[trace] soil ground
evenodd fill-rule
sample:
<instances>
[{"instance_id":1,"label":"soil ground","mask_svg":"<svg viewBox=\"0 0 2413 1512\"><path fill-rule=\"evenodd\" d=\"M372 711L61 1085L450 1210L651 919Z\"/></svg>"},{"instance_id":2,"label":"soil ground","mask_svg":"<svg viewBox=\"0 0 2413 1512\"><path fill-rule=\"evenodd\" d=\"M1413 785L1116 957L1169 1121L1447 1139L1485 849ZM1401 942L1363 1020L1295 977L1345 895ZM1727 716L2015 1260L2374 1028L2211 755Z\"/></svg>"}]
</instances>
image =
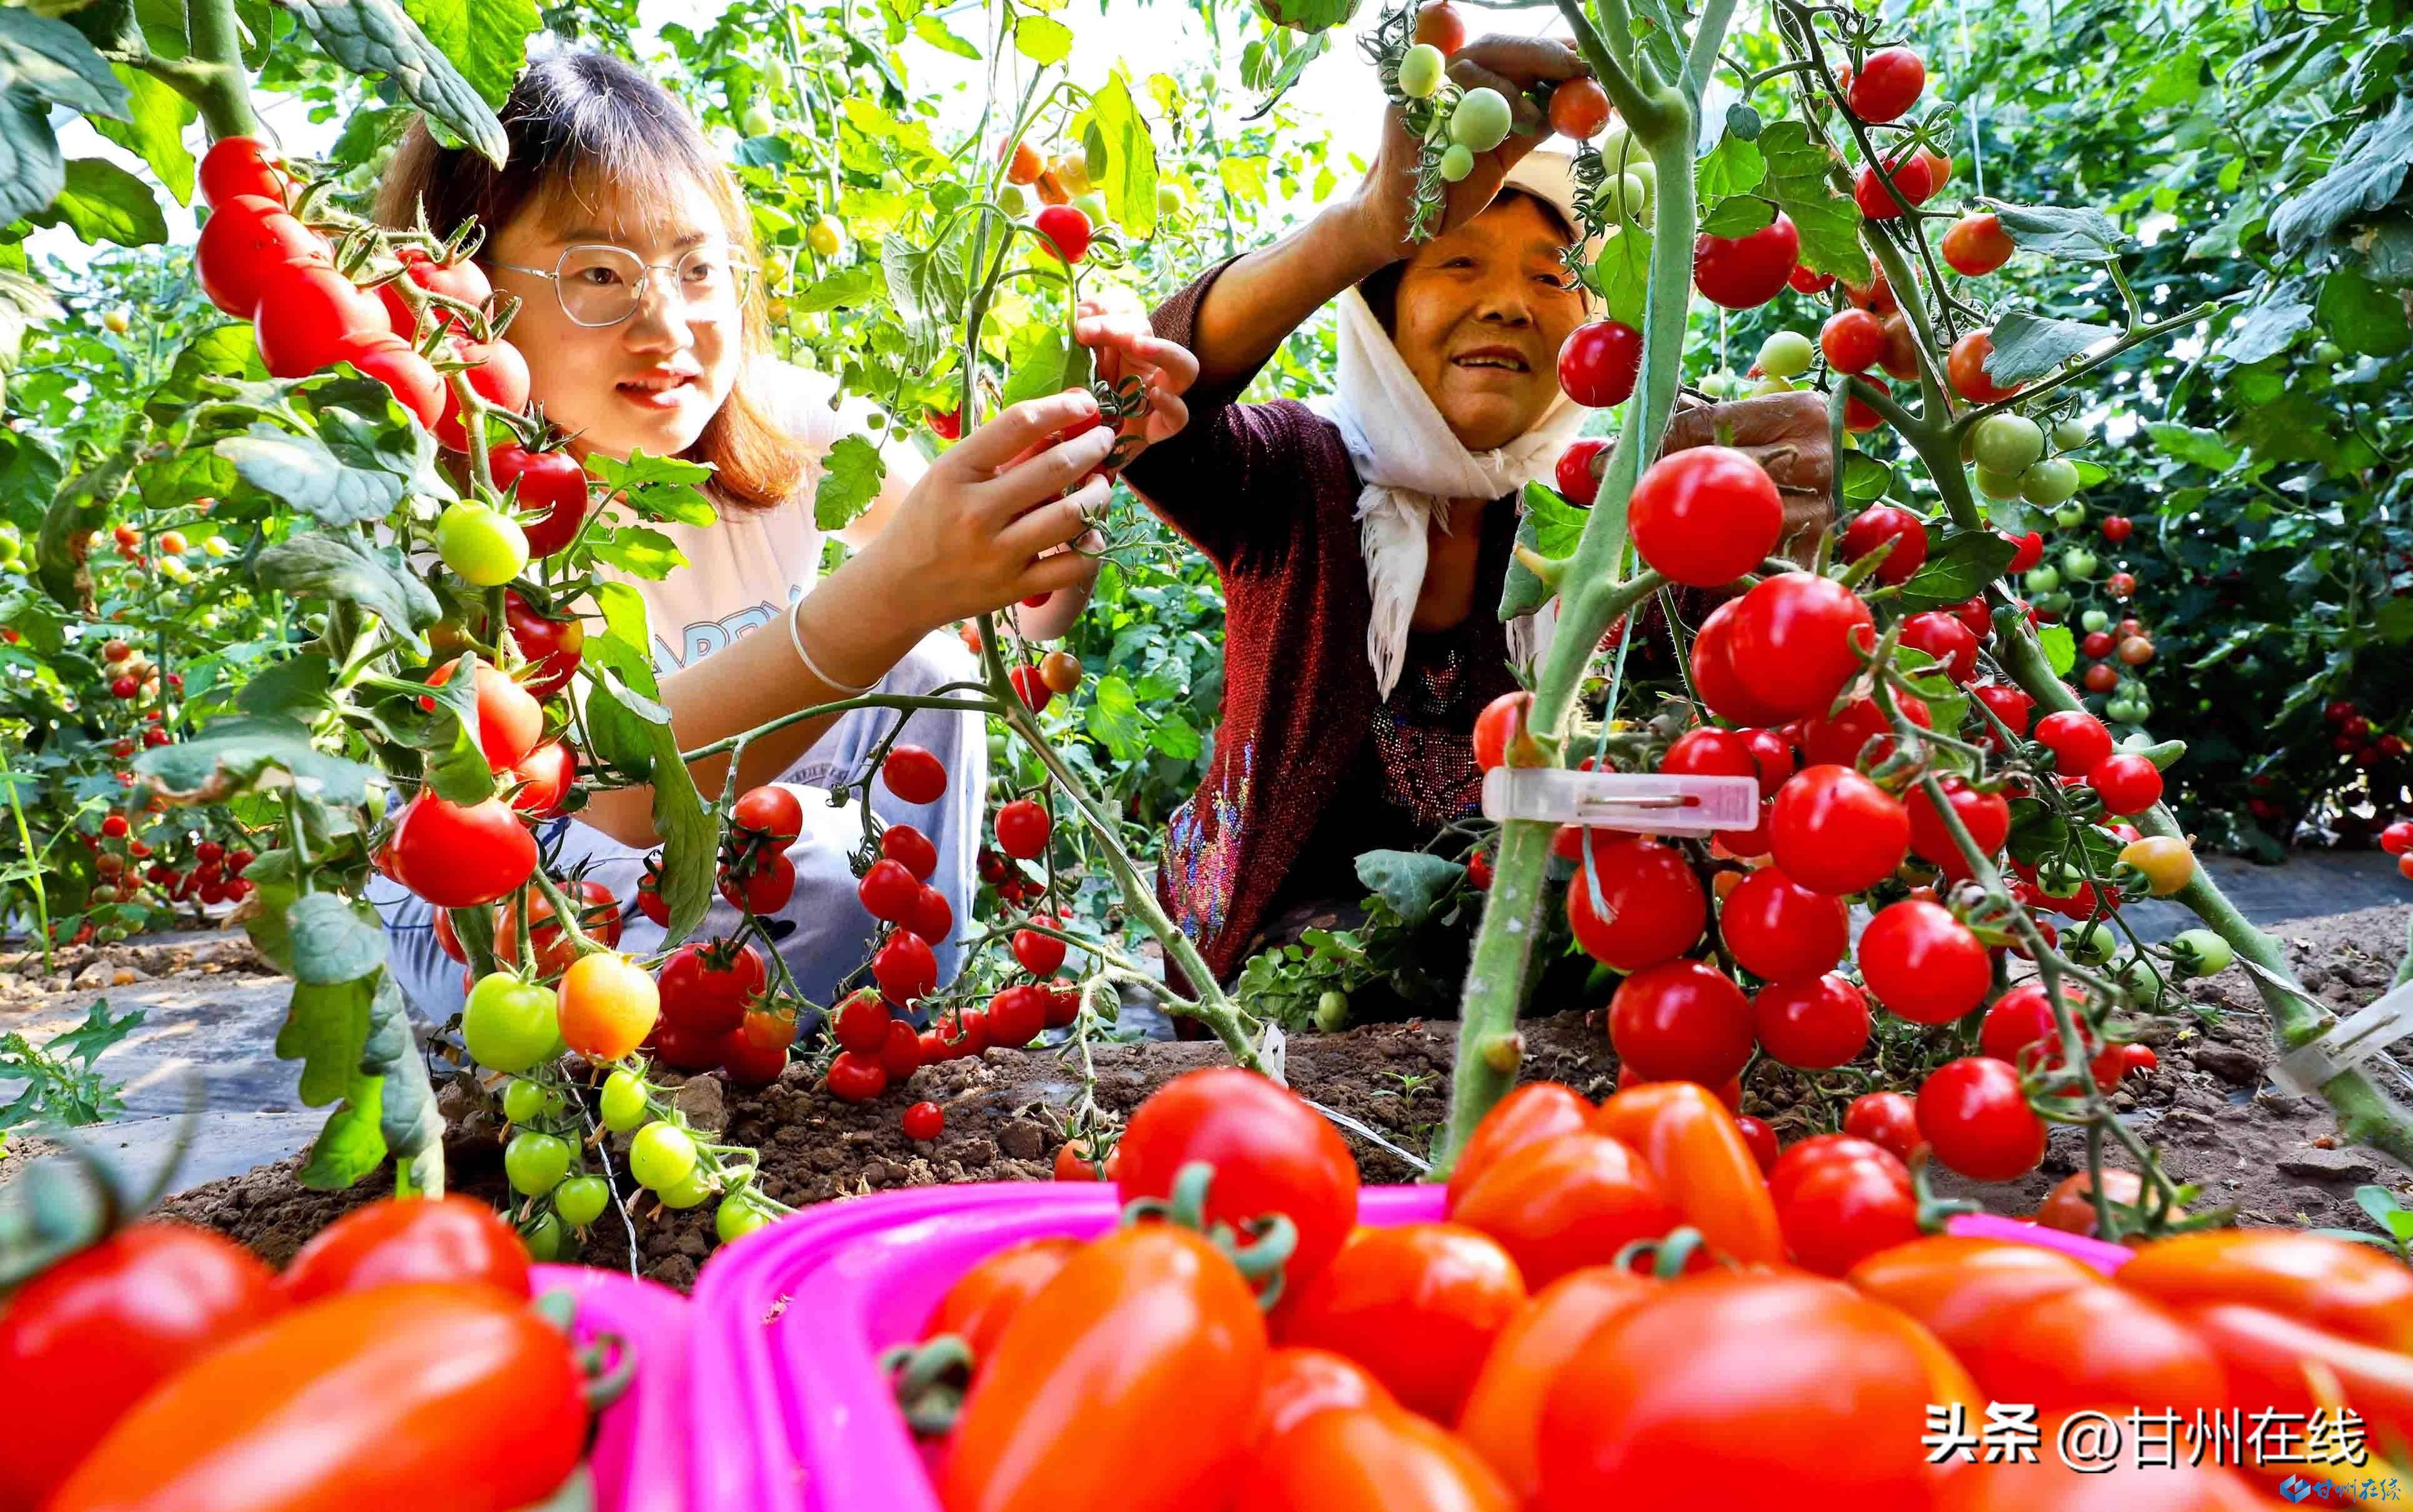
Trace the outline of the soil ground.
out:
<instances>
[{"instance_id":1,"label":"soil ground","mask_svg":"<svg viewBox=\"0 0 2413 1512\"><path fill-rule=\"evenodd\" d=\"M957 1181L1046 1178L1080 1088L1077 1058L1033 1050L925 1068L905 1090L859 1106L840 1104L811 1084L803 1066L761 1092L731 1092L708 1075L682 1092L692 1118L762 1151L767 1194L798 1206L897 1187ZM2413 1174L2369 1149L2339 1148L2327 1104L2286 1095L2268 1081L2272 1038L2248 978L2235 969L2186 987L2186 1008L2148 1027L2162 1063L2121 1093L2124 1111L2175 1177L2203 1188L2198 1206L2233 1205L2242 1223L2368 1227L2351 1194L2368 1181L2413 1194ZM1288 1047L1288 1078L1300 1091L1409 1149L1422 1150L1443 1116L1457 1025L1438 1021L1362 1027L1336 1036L1294 1036ZM391 1188L376 1177L345 1193L310 1193L296 1182L294 1158L206 1184L170 1199L168 1213L233 1234L278 1264L338 1214ZM2272 925L2306 986L2343 1014L2377 998L2403 953L2413 909L2395 906ZM616 1209L589 1232L583 1258L688 1288L712 1247L709 1208L641 1218L634 1244ZM1616 1069L1596 1008L1527 1020L1528 1077L1562 1079L1596 1097L1610 1091ZM1093 1047L1097 1104L1120 1116L1175 1075L1221 1059L1212 1044L1150 1042ZM494 1117L463 1089L447 1089L449 1168L455 1188L498 1202L506 1197ZM2018 1183L1979 1187L1945 1176L1934 1184L1944 1194L1975 1196L1995 1212L2027 1214L2052 1184L2084 1162L2080 1137L2061 1130L2042 1168ZM1783 1070L1754 1072L1745 1108L1770 1119L1786 1141L1816 1131L1817 1106ZM897 1119L906 1104L927 1098L946 1109L946 1131L929 1145L907 1139ZM1413 1169L1390 1151L1349 1134L1368 1181L1410 1180ZM2388 1065L2381 1073L2413 1089L2413 1076Z\"/></svg>"}]
</instances>

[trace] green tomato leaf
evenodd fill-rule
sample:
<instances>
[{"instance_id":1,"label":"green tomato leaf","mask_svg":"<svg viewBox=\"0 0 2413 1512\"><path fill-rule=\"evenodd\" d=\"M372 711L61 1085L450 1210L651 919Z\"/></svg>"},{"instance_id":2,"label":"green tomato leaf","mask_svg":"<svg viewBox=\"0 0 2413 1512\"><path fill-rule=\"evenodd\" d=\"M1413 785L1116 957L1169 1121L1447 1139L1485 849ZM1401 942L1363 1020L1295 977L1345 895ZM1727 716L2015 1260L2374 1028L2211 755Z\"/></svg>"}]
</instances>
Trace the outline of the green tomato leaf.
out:
<instances>
[{"instance_id":1,"label":"green tomato leaf","mask_svg":"<svg viewBox=\"0 0 2413 1512\"><path fill-rule=\"evenodd\" d=\"M409 571L397 548L374 546L353 536L315 532L296 536L263 551L254 567L259 584L303 598L319 598L353 603L400 628L421 631L441 618L441 607L429 588Z\"/></svg>"},{"instance_id":2,"label":"green tomato leaf","mask_svg":"<svg viewBox=\"0 0 2413 1512\"><path fill-rule=\"evenodd\" d=\"M330 696L334 672L333 660L324 655L306 654L270 663L254 673L236 696L237 704L248 714L260 719L297 718L306 719L333 705Z\"/></svg>"},{"instance_id":3,"label":"green tomato leaf","mask_svg":"<svg viewBox=\"0 0 2413 1512\"><path fill-rule=\"evenodd\" d=\"M526 63L526 41L542 23L535 0L402 0L404 7L426 37L459 67L463 76L489 106L500 108Z\"/></svg>"},{"instance_id":4,"label":"green tomato leaf","mask_svg":"<svg viewBox=\"0 0 2413 1512\"><path fill-rule=\"evenodd\" d=\"M433 44L396 0L279 0L283 7L296 15L327 54L350 71L365 76L382 76L435 121L499 167L507 160L508 140L491 107L445 53Z\"/></svg>"},{"instance_id":5,"label":"green tomato leaf","mask_svg":"<svg viewBox=\"0 0 2413 1512\"><path fill-rule=\"evenodd\" d=\"M2001 229L2018 248L2065 260L2102 261L2113 259L2129 245L2129 238L2107 216L2095 209L2011 205L1993 200L1981 201L1997 215Z\"/></svg>"},{"instance_id":6,"label":"green tomato leaf","mask_svg":"<svg viewBox=\"0 0 2413 1512\"><path fill-rule=\"evenodd\" d=\"M328 986L363 979L386 963L386 937L375 911L365 900L348 900L336 893L318 892L298 898L286 912L293 956L292 974L300 985Z\"/></svg>"},{"instance_id":7,"label":"green tomato leaf","mask_svg":"<svg viewBox=\"0 0 2413 1512\"><path fill-rule=\"evenodd\" d=\"M1091 126L1103 149L1103 160L1092 172L1105 197L1112 219L1136 239L1145 240L1153 235L1156 227L1158 170L1153 138L1132 97L1126 76L1118 67L1105 85L1091 96Z\"/></svg>"},{"instance_id":8,"label":"green tomato leaf","mask_svg":"<svg viewBox=\"0 0 2413 1512\"><path fill-rule=\"evenodd\" d=\"M50 206L30 217L35 225L64 225L86 245L107 242L128 247L164 243L168 238L165 217L151 188L129 171L105 159L81 158L66 164L62 189Z\"/></svg>"},{"instance_id":9,"label":"green tomato leaf","mask_svg":"<svg viewBox=\"0 0 2413 1512\"><path fill-rule=\"evenodd\" d=\"M2001 385L2023 384L2040 378L2098 345L2116 340L2121 334L2116 328L2094 323L2043 317L2025 310L2010 310L1999 318L1991 333L1993 348L1985 364L1985 372Z\"/></svg>"},{"instance_id":10,"label":"green tomato leaf","mask_svg":"<svg viewBox=\"0 0 2413 1512\"><path fill-rule=\"evenodd\" d=\"M112 70L130 92L126 122L122 123L95 117L91 124L105 138L139 155L180 204L190 204L196 181L196 160L183 140L184 131L198 116L195 106L170 85L152 75L117 64Z\"/></svg>"},{"instance_id":11,"label":"green tomato leaf","mask_svg":"<svg viewBox=\"0 0 2413 1512\"><path fill-rule=\"evenodd\" d=\"M2076 663L2077 650L2075 639L2066 625L2053 624L2037 628L2037 637L2050 664L2057 676L2065 676Z\"/></svg>"},{"instance_id":12,"label":"green tomato leaf","mask_svg":"<svg viewBox=\"0 0 2413 1512\"><path fill-rule=\"evenodd\" d=\"M2146 434L2163 452L2178 460L2215 473L2223 472L2235 464L2240 454L2216 432L2169 422L2154 422L2145 425Z\"/></svg>"},{"instance_id":13,"label":"green tomato leaf","mask_svg":"<svg viewBox=\"0 0 2413 1512\"><path fill-rule=\"evenodd\" d=\"M0 7L0 95L17 98L35 117L44 116L49 104L59 104L83 115L124 119L129 94L85 36L70 23L26 7Z\"/></svg>"},{"instance_id":14,"label":"green tomato leaf","mask_svg":"<svg viewBox=\"0 0 2413 1512\"><path fill-rule=\"evenodd\" d=\"M2241 365L2254 364L2285 350L2313 324L2315 305L2307 296L2308 281L2298 277L2269 287L2261 299L2245 309L2213 348L2213 354Z\"/></svg>"},{"instance_id":15,"label":"green tomato leaf","mask_svg":"<svg viewBox=\"0 0 2413 1512\"><path fill-rule=\"evenodd\" d=\"M2317 304L2317 318L2332 338L2347 352L2386 357L2398 355L2413 345L2413 327L2409 327L2405 306L2398 295L2378 288L2351 264L2335 268L2324 277Z\"/></svg>"},{"instance_id":16,"label":"green tomato leaf","mask_svg":"<svg viewBox=\"0 0 2413 1512\"><path fill-rule=\"evenodd\" d=\"M925 12L912 19L911 29L916 37L940 51L962 58L977 60L984 56L978 47L950 30L937 15Z\"/></svg>"},{"instance_id":17,"label":"green tomato leaf","mask_svg":"<svg viewBox=\"0 0 2413 1512\"><path fill-rule=\"evenodd\" d=\"M1728 238L1744 236L1764 229L1774 221L1776 207L1768 200L1747 194L1720 199L1703 215L1697 230L1703 233Z\"/></svg>"},{"instance_id":18,"label":"green tomato leaf","mask_svg":"<svg viewBox=\"0 0 2413 1512\"><path fill-rule=\"evenodd\" d=\"M1768 163L1756 141L1757 131L1749 140L1730 130L1696 165L1696 190L1702 203L1730 197L1748 194L1759 187L1768 173ZM1610 163L1610 170L1616 170L1618 164Z\"/></svg>"},{"instance_id":19,"label":"green tomato leaf","mask_svg":"<svg viewBox=\"0 0 2413 1512\"><path fill-rule=\"evenodd\" d=\"M595 452L585 459L589 474L644 518L667 521L701 527L713 526L720 516L702 489L714 475L711 466L674 457L653 456L637 448L626 461Z\"/></svg>"},{"instance_id":20,"label":"green tomato leaf","mask_svg":"<svg viewBox=\"0 0 2413 1512\"><path fill-rule=\"evenodd\" d=\"M1138 760L1144 752L1146 721L1131 684L1120 676L1111 674L1099 679L1092 689L1085 715L1086 731L1103 747L1114 763L1129 763Z\"/></svg>"},{"instance_id":21,"label":"green tomato leaf","mask_svg":"<svg viewBox=\"0 0 2413 1512\"><path fill-rule=\"evenodd\" d=\"M1410 927L1419 926L1465 874L1466 867L1460 863L1420 852L1379 850L1359 854L1355 860L1358 880L1381 897Z\"/></svg>"},{"instance_id":22,"label":"green tomato leaf","mask_svg":"<svg viewBox=\"0 0 2413 1512\"><path fill-rule=\"evenodd\" d=\"M643 526L622 526L589 530L585 542L598 561L647 580L659 581L688 562L673 540L664 533Z\"/></svg>"},{"instance_id":23,"label":"green tomato leaf","mask_svg":"<svg viewBox=\"0 0 2413 1512\"><path fill-rule=\"evenodd\" d=\"M824 471L815 493L815 522L825 533L842 529L859 516L878 496L886 474L886 462L875 443L859 435L840 437L824 456Z\"/></svg>"},{"instance_id":24,"label":"green tomato leaf","mask_svg":"<svg viewBox=\"0 0 2413 1512\"><path fill-rule=\"evenodd\" d=\"M379 466L360 466L364 452L357 430L344 437L346 455L341 456L318 436L294 434L270 422L259 422L245 435L220 439L214 449L250 485L331 526L342 526L383 520L404 499L408 474ZM388 454L369 450L365 456L381 459Z\"/></svg>"},{"instance_id":25,"label":"green tomato leaf","mask_svg":"<svg viewBox=\"0 0 2413 1512\"><path fill-rule=\"evenodd\" d=\"M219 804L245 793L291 787L311 801L337 807L357 807L365 803L371 784L382 780L374 768L317 749L309 727L297 721L223 717L209 723L200 734L170 745L145 750L133 764L139 779L149 783L173 803Z\"/></svg>"},{"instance_id":26,"label":"green tomato leaf","mask_svg":"<svg viewBox=\"0 0 2413 1512\"><path fill-rule=\"evenodd\" d=\"M670 910L665 943L680 942L702 918L712 898L718 829L684 761L666 709L630 689L614 669L603 667L589 684L587 708L597 753L633 778L652 785L652 819L662 842L662 896Z\"/></svg>"},{"instance_id":27,"label":"green tomato leaf","mask_svg":"<svg viewBox=\"0 0 2413 1512\"><path fill-rule=\"evenodd\" d=\"M1064 328L1051 323L1031 326L1017 334L1012 348L1012 369L1000 399L1001 408L1055 394L1073 387L1088 385L1094 370L1090 349L1072 343Z\"/></svg>"},{"instance_id":28,"label":"green tomato leaf","mask_svg":"<svg viewBox=\"0 0 2413 1512\"><path fill-rule=\"evenodd\" d=\"M1614 227L1604 236L1585 274L1586 282L1603 301L1605 317L1639 328L1644 321L1652 237L1639 226Z\"/></svg>"},{"instance_id":29,"label":"green tomato leaf","mask_svg":"<svg viewBox=\"0 0 2413 1512\"><path fill-rule=\"evenodd\" d=\"M1845 452L1842 496L1849 502L1869 503L1886 497L1895 484L1894 471L1889 466L1856 450Z\"/></svg>"},{"instance_id":30,"label":"green tomato leaf","mask_svg":"<svg viewBox=\"0 0 2413 1512\"><path fill-rule=\"evenodd\" d=\"M1834 274L1855 285L1866 285L1873 276L1868 256L1858 238L1863 216L1852 200L1833 190L1828 178L1830 162L1828 151L1811 139L1807 126L1799 121L1781 120L1769 124L1754 144L1765 160L1766 173L1756 191L1773 200L1793 221L1800 237L1800 261L1814 273Z\"/></svg>"},{"instance_id":31,"label":"green tomato leaf","mask_svg":"<svg viewBox=\"0 0 2413 1512\"><path fill-rule=\"evenodd\" d=\"M49 121L49 107L37 96L21 90L0 92L0 226L33 214L50 204L65 185L65 162ZM28 14L19 9L0 7L0 20Z\"/></svg>"},{"instance_id":32,"label":"green tomato leaf","mask_svg":"<svg viewBox=\"0 0 2413 1512\"><path fill-rule=\"evenodd\" d=\"M2394 199L2413 161L2413 95L2399 94L2384 115L2364 122L2350 135L2324 174L2282 203L2272 215L2269 230L2284 254L2297 254L2357 216L2378 212Z\"/></svg>"},{"instance_id":33,"label":"green tomato leaf","mask_svg":"<svg viewBox=\"0 0 2413 1512\"><path fill-rule=\"evenodd\" d=\"M1074 35L1070 27L1047 16L1025 14L1015 20L1014 37L1016 52L1043 67L1061 62L1070 54Z\"/></svg>"}]
</instances>

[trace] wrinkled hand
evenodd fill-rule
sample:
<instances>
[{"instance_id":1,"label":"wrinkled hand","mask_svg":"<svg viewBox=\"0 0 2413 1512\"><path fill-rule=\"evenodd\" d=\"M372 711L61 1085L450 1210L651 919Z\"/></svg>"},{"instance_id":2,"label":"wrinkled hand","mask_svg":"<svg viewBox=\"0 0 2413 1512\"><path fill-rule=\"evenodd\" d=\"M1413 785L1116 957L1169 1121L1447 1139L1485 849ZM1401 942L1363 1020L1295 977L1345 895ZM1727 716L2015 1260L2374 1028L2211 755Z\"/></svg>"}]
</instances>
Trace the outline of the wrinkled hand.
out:
<instances>
[{"instance_id":1,"label":"wrinkled hand","mask_svg":"<svg viewBox=\"0 0 2413 1512\"><path fill-rule=\"evenodd\" d=\"M1189 414L1183 395L1199 376L1198 359L1186 348L1157 336L1133 295L1118 290L1119 298L1084 300L1076 311L1075 340L1095 351L1098 376L1111 385L1134 376L1146 381L1151 402L1140 421L1123 422L1122 435L1136 440L1138 450L1130 452L1125 464L1147 447L1169 438L1187 426Z\"/></svg>"},{"instance_id":2,"label":"wrinkled hand","mask_svg":"<svg viewBox=\"0 0 2413 1512\"><path fill-rule=\"evenodd\" d=\"M1784 537L1796 553L1806 556L1806 545L1833 523L1832 492L1835 462L1827 398L1817 392L1806 390L1721 403L1699 403L1679 410L1671 422L1663 453L1722 443L1750 455L1776 483L1784 506ZM1596 473L1603 474L1615 451L1612 445L1594 459Z\"/></svg>"},{"instance_id":3,"label":"wrinkled hand","mask_svg":"<svg viewBox=\"0 0 2413 1512\"><path fill-rule=\"evenodd\" d=\"M1445 186L1444 211L1435 234L1463 224L1490 205L1511 167L1540 145L1547 134L1543 113L1525 94L1535 83L1591 76L1590 67L1568 44L1556 38L1493 35L1471 42L1453 56L1447 68L1451 81L1466 90L1488 86L1507 97L1512 112L1512 133L1490 152L1475 155L1473 170L1462 181ZM1369 235L1398 257L1411 250L1405 243L1419 142L1407 129L1399 109L1388 110L1383 144L1357 198Z\"/></svg>"}]
</instances>

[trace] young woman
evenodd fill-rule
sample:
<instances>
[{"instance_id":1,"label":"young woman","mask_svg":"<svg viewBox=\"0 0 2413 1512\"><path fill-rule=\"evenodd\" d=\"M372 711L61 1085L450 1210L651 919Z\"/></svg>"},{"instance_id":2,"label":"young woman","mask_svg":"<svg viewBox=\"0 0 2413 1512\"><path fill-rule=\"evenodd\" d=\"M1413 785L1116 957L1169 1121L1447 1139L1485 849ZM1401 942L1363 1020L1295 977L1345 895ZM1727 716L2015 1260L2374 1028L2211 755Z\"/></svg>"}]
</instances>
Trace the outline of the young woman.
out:
<instances>
[{"instance_id":1,"label":"young woman","mask_svg":"<svg viewBox=\"0 0 2413 1512\"><path fill-rule=\"evenodd\" d=\"M1228 980L1254 950L1294 938L1306 924L1343 921L1366 894L1355 860L1369 850L1421 850L1479 808L1480 777L1470 749L1474 717L1547 645L1550 612L1504 625L1497 615L1517 527L1517 492L1527 481L1547 478L1587 415L1558 389L1556 355L1589 311L1562 261L1577 225L1568 159L1534 151L1540 121L1525 89L1588 71L1574 51L1548 39L1488 37L1460 52L1451 68L1459 83L1492 85L1517 104L1518 129L1450 190L1439 234L1417 245L1405 241L1415 146L1396 113L1365 183L1289 238L1216 267L1153 313L1155 333L1193 351L1200 368L1189 431L1129 467L1126 480L1219 567L1228 608L1222 717L1206 782L1169 823L1159 893L1218 976ZM1809 394L1733 405L1746 451L1765 439L1797 532L1823 519L1823 404ZM1284 337L1337 296L1340 326L1338 393L1314 404L1234 402ZM1688 415L1668 444L1702 445L1711 426ZM1136 323L1135 317L1096 315L1086 327L1095 340Z\"/></svg>"},{"instance_id":2,"label":"young woman","mask_svg":"<svg viewBox=\"0 0 2413 1512\"><path fill-rule=\"evenodd\" d=\"M1109 491L1102 480L1065 494L1103 460L1115 436L1103 425L1051 448L1044 438L1096 410L1078 390L1014 407L927 465L901 439L884 447L888 478L877 503L842 536L856 554L824 578L812 499L828 446L866 427L867 406L838 402L834 383L767 357L751 217L714 152L675 98L619 58L572 52L532 64L500 111L511 151L502 169L413 126L380 185L379 218L448 232L473 215L488 233L477 259L498 290L523 301L507 336L527 359L533 397L581 454L679 456L713 464L711 526L659 525L686 559L663 581L627 579L645 601L661 695L683 749L699 748L805 708L878 690L911 696L980 675L951 624L1002 606L1034 640L1058 636L1084 604L1095 561L1062 547L1080 539ZM747 747L738 788L777 781L797 788L807 825L789 853L798 876L793 897L771 926L800 987L819 1003L866 957L876 926L856 900L849 858L864 836L860 808L833 805L828 788L856 778L896 714L871 708L794 723ZM969 915L985 778L985 739L977 718L928 710L911 716L901 738L932 750L948 770L948 792L934 804L906 804L875 782L871 805L881 821L918 827L938 848L937 885L959 920ZM656 843L648 787L605 791L539 837L554 871L583 867L624 902L623 948L653 949L661 932L632 909L644 854ZM463 973L435 944L432 909L379 878L371 892L387 920L395 971L420 1011L440 1020L460 1005ZM1116 332L1119 363L1159 373L1147 439L1179 429L1189 358L1142 333ZM722 791L727 757L690 764L704 793ZM733 928L736 914L717 898L698 939ZM953 941L938 940L941 983L956 966Z\"/></svg>"}]
</instances>

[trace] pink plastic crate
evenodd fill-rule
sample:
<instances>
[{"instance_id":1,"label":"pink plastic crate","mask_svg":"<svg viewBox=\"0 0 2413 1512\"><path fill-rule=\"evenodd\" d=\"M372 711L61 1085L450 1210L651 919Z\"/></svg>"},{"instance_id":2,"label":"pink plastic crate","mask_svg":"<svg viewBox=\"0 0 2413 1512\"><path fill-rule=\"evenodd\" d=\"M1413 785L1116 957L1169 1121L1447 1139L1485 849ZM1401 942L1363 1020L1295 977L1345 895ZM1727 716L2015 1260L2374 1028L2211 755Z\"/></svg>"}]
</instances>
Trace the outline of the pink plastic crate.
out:
<instances>
[{"instance_id":1,"label":"pink plastic crate","mask_svg":"<svg viewBox=\"0 0 2413 1512\"><path fill-rule=\"evenodd\" d=\"M689 1421L744 1428L715 1436L713 1452L688 1461L688 1512L940 1512L918 1448L890 1399L876 1360L885 1347L916 1339L932 1308L954 1282L985 1255L1023 1239L1053 1235L1089 1238L1111 1229L1118 1214L1114 1188L1098 1184L993 1183L915 1190L818 1207L729 1247L705 1266L693 1299L689 1331ZM1951 1221L1952 1232L2034 1241L2067 1252L2108 1271L2129 1256L2123 1249L2008 1220L1974 1215ZM1445 1192L1427 1185L1364 1189L1360 1220L1384 1225L1441 1219Z\"/></svg>"},{"instance_id":2,"label":"pink plastic crate","mask_svg":"<svg viewBox=\"0 0 2413 1512\"><path fill-rule=\"evenodd\" d=\"M577 1337L584 1342L607 1332L619 1335L635 1351L635 1372L629 1390L602 1413L590 1462L598 1512L681 1512L685 1506L688 1445L688 1338L689 1311L688 1299L667 1286L588 1267L540 1265L534 1267L533 1289L538 1293L567 1288L578 1297Z\"/></svg>"}]
</instances>

